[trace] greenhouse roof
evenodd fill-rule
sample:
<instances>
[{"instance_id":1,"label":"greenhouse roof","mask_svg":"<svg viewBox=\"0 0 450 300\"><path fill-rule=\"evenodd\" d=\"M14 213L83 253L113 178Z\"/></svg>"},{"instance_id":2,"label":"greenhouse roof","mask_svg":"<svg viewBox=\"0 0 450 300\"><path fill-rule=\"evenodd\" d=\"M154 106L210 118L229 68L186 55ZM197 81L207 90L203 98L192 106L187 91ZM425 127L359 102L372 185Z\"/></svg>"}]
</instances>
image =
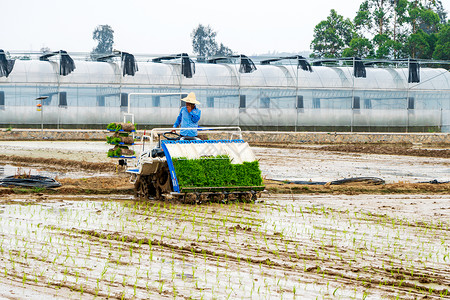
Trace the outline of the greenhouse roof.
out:
<instances>
[{"instance_id":1,"label":"greenhouse roof","mask_svg":"<svg viewBox=\"0 0 450 300\"><path fill-rule=\"evenodd\" d=\"M42 53L32 53L27 56L30 60L17 59L9 76L0 77L0 83L18 83L29 84L34 83L59 84L120 84L162 86L190 86L224 88L284 88L288 89L307 88L316 88L397 89L432 90L450 90L450 73L443 68L435 68L430 66L450 65L449 61L418 61L420 78L419 82L411 82L411 67L410 61L388 60L362 60L365 70L364 77L356 77L353 65L353 58L326 60L333 65L326 65L324 60L307 59L300 56L280 57L254 57L250 58L243 55L233 56L234 60L226 60L222 57L217 59L214 63L208 63L201 59L189 58L189 63L193 68L191 72L191 77L186 76L182 60L185 54L171 57L178 58L174 60L163 59L170 56L130 55L128 63L135 67L134 72L128 73L124 72L124 56L118 57L114 54L103 61L92 61L87 54L70 54L74 61L74 70L65 75L60 73L60 60L54 56L47 55L44 60L38 60ZM247 59L256 67L248 73L243 72L242 59ZM300 60L311 65L309 70L298 64ZM316 66L319 62L323 66ZM14 53L9 55L14 58Z\"/></svg>"}]
</instances>

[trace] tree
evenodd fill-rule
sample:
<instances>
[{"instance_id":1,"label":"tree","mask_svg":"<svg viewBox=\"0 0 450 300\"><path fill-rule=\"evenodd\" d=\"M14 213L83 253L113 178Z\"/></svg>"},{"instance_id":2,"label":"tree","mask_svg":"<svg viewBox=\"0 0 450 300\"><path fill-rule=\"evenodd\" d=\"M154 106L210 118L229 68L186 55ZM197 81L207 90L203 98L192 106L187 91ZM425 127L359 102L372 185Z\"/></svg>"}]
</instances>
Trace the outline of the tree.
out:
<instances>
[{"instance_id":1,"label":"tree","mask_svg":"<svg viewBox=\"0 0 450 300\"><path fill-rule=\"evenodd\" d=\"M368 58L372 58L374 57L374 53L373 46L370 40L366 38L360 37L354 37L350 42L349 47L344 50L342 56L345 57L353 57Z\"/></svg>"},{"instance_id":2,"label":"tree","mask_svg":"<svg viewBox=\"0 0 450 300\"><path fill-rule=\"evenodd\" d=\"M215 40L216 34L209 25L205 27L201 23L191 34L193 50L197 55L205 57L213 55L217 52L217 44Z\"/></svg>"},{"instance_id":3,"label":"tree","mask_svg":"<svg viewBox=\"0 0 450 300\"><path fill-rule=\"evenodd\" d=\"M431 59L434 51L437 38L435 34L426 34L423 30L419 30L419 31L409 36L407 45L408 47L409 53L412 58L427 59Z\"/></svg>"},{"instance_id":4,"label":"tree","mask_svg":"<svg viewBox=\"0 0 450 300\"><path fill-rule=\"evenodd\" d=\"M446 23L442 28L438 34L438 36L433 54L433 58L439 60L450 60L450 23Z\"/></svg>"},{"instance_id":5,"label":"tree","mask_svg":"<svg viewBox=\"0 0 450 300\"><path fill-rule=\"evenodd\" d=\"M396 0L364 0L361 5L354 20L354 23L357 30L361 33L365 31L369 32L372 36L387 34L390 30L390 22L393 15L393 5Z\"/></svg>"},{"instance_id":6,"label":"tree","mask_svg":"<svg viewBox=\"0 0 450 300\"><path fill-rule=\"evenodd\" d=\"M326 20L320 22L314 29L314 38L311 44L311 48L313 51L312 57L326 57L330 58L335 57L340 57L345 47L349 46L350 42L355 35L354 27L351 21L338 14L333 8Z\"/></svg>"},{"instance_id":7,"label":"tree","mask_svg":"<svg viewBox=\"0 0 450 300\"><path fill-rule=\"evenodd\" d=\"M198 27L193 30L191 34L193 50L194 53L201 57L205 57L217 55L230 55L234 52L229 48L225 46L221 43L219 47L215 39L217 34L210 26L204 26L201 24L199 24Z\"/></svg>"},{"instance_id":8,"label":"tree","mask_svg":"<svg viewBox=\"0 0 450 300\"><path fill-rule=\"evenodd\" d=\"M233 51L229 48L223 45L223 43L220 43L220 46L219 46L217 51L215 55L225 56L229 56L233 55Z\"/></svg>"},{"instance_id":9,"label":"tree","mask_svg":"<svg viewBox=\"0 0 450 300\"><path fill-rule=\"evenodd\" d=\"M410 26L412 27L411 32L414 34L421 30L428 34L433 33L438 31L438 27L440 22L440 18L438 14L434 12L431 8L424 7L422 4L417 1L412 1L414 2L410 2L408 9Z\"/></svg>"},{"instance_id":10,"label":"tree","mask_svg":"<svg viewBox=\"0 0 450 300\"><path fill-rule=\"evenodd\" d=\"M315 35L310 47L314 49L313 56L324 56L329 57L338 56L341 51L343 56L348 57L356 56L369 58L373 57L383 59L402 58L407 57L428 59L433 57L443 59L448 56L449 46L444 37L449 34L447 30L446 13L440 0L363 0L353 22L353 27L356 32L352 34L352 38L346 46L341 45L346 43L338 38L339 32L331 25L332 13L328 19L318 24L315 29Z\"/></svg>"},{"instance_id":11,"label":"tree","mask_svg":"<svg viewBox=\"0 0 450 300\"><path fill-rule=\"evenodd\" d=\"M401 42L392 40L389 35L385 34L377 34L373 40L373 44L375 49L375 57L379 59L387 59L398 58L403 57L406 50L404 44Z\"/></svg>"},{"instance_id":12,"label":"tree","mask_svg":"<svg viewBox=\"0 0 450 300\"><path fill-rule=\"evenodd\" d=\"M441 25L441 20L438 14L433 11L430 3L426 3L422 4L420 1L416 0L409 3L408 11L409 17L410 34L407 40L407 46L409 57L416 58L431 59L433 55L437 38L437 34Z\"/></svg>"},{"instance_id":13,"label":"tree","mask_svg":"<svg viewBox=\"0 0 450 300\"><path fill-rule=\"evenodd\" d=\"M114 41L114 32L112 28L108 25L99 25L94 30L92 38L98 42L98 44L93 50L91 53L91 57L96 56L100 54L108 54L112 53Z\"/></svg>"},{"instance_id":14,"label":"tree","mask_svg":"<svg viewBox=\"0 0 450 300\"><path fill-rule=\"evenodd\" d=\"M403 42L406 38L406 30L404 25L408 20L407 14L408 0L390 0L393 7L394 14L392 22L392 38L394 42Z\"/></svg>"}]
</instances>

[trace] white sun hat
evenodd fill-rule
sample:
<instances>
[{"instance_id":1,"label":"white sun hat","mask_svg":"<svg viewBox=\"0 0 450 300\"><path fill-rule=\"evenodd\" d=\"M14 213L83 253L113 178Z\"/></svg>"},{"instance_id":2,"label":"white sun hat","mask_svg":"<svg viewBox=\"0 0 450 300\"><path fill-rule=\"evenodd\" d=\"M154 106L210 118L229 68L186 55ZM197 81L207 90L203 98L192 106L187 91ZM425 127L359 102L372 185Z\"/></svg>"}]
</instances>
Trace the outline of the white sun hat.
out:
<instances>
[{"instance_id":1,"label":"white sun hat","mask_svg":"<svg viewBox=\"0 0 450 300\"><path fill-rule=\"evenodd\" d=\"M187 97L180 99L183 101L187 103L198 104L200 104L200 102L196 100L196 97L194 92L192 92L188 94Z\"/></svg>"}]
</instances>

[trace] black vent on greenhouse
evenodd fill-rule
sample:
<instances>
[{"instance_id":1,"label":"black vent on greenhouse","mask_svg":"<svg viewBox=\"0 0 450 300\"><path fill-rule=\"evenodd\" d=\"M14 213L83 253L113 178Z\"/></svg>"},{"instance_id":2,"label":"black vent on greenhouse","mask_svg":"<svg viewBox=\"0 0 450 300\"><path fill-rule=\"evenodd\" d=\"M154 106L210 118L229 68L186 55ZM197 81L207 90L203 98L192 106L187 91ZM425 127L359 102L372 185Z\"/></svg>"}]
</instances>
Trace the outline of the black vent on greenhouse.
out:
<instances>
[{"instance_id":1,"label":"black vent on greenhouse","mask_svg":"<svg viewBox=\"0 0 450 300\"><path fill-rule=\"evenodd\" d=\"M4 50L0 49L0 77L8 77L12 70L14 66L15 62L15 60L8 60L6 57Z\"/></svg>"}]
</instances>

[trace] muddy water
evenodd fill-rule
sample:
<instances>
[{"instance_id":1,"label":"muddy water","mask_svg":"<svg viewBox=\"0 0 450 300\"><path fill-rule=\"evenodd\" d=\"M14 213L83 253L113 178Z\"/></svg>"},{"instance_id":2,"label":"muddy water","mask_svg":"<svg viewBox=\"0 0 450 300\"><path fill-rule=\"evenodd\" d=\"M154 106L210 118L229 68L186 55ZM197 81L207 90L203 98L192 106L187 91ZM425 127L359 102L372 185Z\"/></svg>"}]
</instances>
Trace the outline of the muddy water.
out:
<instances>
[{"instance_id":1,"label":"muddy water","mask_svg":"<svg viewBox=\"0 0 450 300\"><path fill-rule=\"evenodd\" d=\"M111 173L103 172L76 171L71 171L67 170L63 171L59 171L54 167L47 166L40 168L27 167L25 163L22 163L21 166L8 164L0 165L0 179L7 176L22 175L38 175L48 177L55 179L60 178L71 178L75 179L82 178L96 177L111 176Z\"/></svg>"},{"instance_id":2,"label":"muddy water","mask_svg":"<svg viewBox=\"0 0 450 300\"><path fill-rule=\"evenodd\" d=\"M405 182L409 182L413 183L418 182L430 181L435 179L439 181L450 181L450 160L446 158L404 156L398 155L389 155L346 153L341 153L319 150L312 148L310 150L300 149L286 149L266 148L252 147L259 160L264 177L280 180L321 181L331 181L345 178L356 177L378 177L384 179L386 183Z\"/></svg>"},{"instance_id":3,"label":"muddy water","mask_svg":"<svg viewBox=\"0 0 450 300\"><path fill-rule=\"evenodd\" d=\"M315 147L308 149L291 149L252 147L259 161L263 176L270 179L312 181L330 181L352 177L380 177L388 183L403 182L418 182L435 180L442 181L450 181L450 160L446 158L405 156L399 155L383 155L360 153L344 153L320 150ZM110 145L100 141L3 141L0 145L0 152L5 155L10 155L39 158L59 159L97 163L113 162L115 160L105 157ZM134 150L140 152L141 146L135 146Z\"/></svg>"},{"instance_id":4,"label":"muddy water","mask_svg":"<svg viewBox=\"0 0 450 300\"><path fill-rule=\"evenodd\" d=\"M278 195L262 197L262 202L254 204L212 204L196 206L156 202L136 202L125 196L24 196L10 195L0 201L0 297L51 297L92 299L96 295L101 298L152 299L156 297L236 299L310 298L373 299L387 298L412 299L424 297L435 298L448 295L450 288L450 200L444 196L403 195L388 196Z\"/></svg>"},{"instance_id":5,"label":"muddy water","mask_svg":"<svg viewBox=\"0 0 450 300\"><path fill-rule=\"evenodd\" d=\"M55 171L53 172L48 170L34 169L35 168L20 167L12 165L6 164L8 165L0 165L0 178L8 176L11 176L20 174L37 175L49 177L54 178L58 176L58 177L65 176L65 173Z\"/></svg>"}]
</instances>

